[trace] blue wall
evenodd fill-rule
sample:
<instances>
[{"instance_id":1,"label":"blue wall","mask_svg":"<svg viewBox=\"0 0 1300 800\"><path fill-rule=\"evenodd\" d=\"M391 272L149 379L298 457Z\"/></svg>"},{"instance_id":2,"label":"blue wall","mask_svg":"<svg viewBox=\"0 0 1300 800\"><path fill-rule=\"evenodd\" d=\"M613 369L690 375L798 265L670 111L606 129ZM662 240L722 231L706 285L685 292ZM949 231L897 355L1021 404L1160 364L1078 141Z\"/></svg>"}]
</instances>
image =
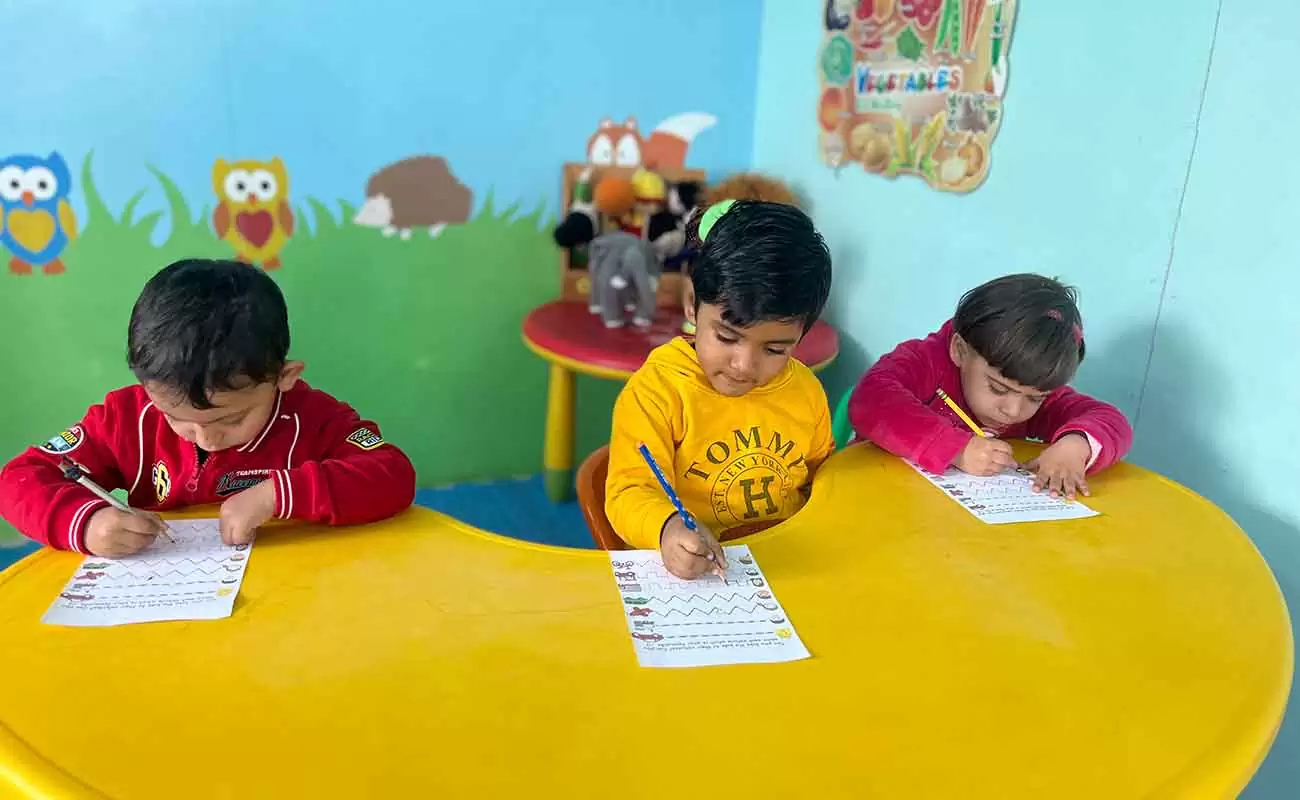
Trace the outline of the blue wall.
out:
<instances>
[{"instance_id":1,"label":"blue wall","mask_svg":"<svg viewBox=\"0 0 1300 800\"><path fill-rule=\"evenodd\" d=\"M759 5L748 0L707 3L672 0L623 8L596 0L495 0L491 2L372 0L364 4L337 0L226 0L222 3L71 0L52 2L0 2L0 46L23 77L5 80L6 123L0 127L0 153L60 150L76 170L85 152L95 149L97 177L112 209L150 181L144 164L153 164L178 181L195 208L212 195L209 178L213 158L285 156L296 197L346 198L359 205L366 180L378 166L415 153L440 153L482 204L490 188L497 203L558 206L560 162L583 159L587 139L603 116L636 116L644 132L679 111L706 111L720 120L692 146L689 163L718 172L742 168L749 162L753 124L753 77L757 56ZM691 29L709 37L707 48L685 34L687 18ZM619 29L636 31L635 39L609 35ZM162 208L155 197L141 208Z\"/></svg>"},{"instance_id":2,"label":"blue wall","mask_svg":"<svg viewBox=\"0 0 1300 800\"><path fill-rule=\"evenodd\" d=\"M933 192L918 179L883 180L849 168L837 176L818 162L815 61L821 34L819 10L808 4L769 2L764 7L753 164L797 183L808 195L835 254L837 273L829 317L846 335L846 357L828 381L833 392L842 391L872 361L899 341L933 330L950 314L959 294L994 275L1017 271L1052 273L1080 287L1090 353L1076 384L1116 403L1137 422L1135 461L1170 475L1208 496L1239 520L1267 557L1294 609L1300 610L1300 501L1288 481L1275 480L1291 468L1300 433L1295 407L1300 388L1294 351L1297 261L1290 247L1300 210L1300 165L1285 148L1300 115L1284 77L1300 55L1300 6L1288 0L1223 0L1219 25L1219 0L1151 0L1104 13L1096 3L1023 2L1010 51L1010 77L1004 125L993 146L990 178L975 194L962 197ZM1300 784L1300 728L1293 715L1247 795L1262 798L1294 797Z\"/></svg>"},{"instance_id":3,"label":"blue wall","mask_svg":"<svg viewBox=\"0 0 1300 800\"><path fill-rule=\"evenodd\" d=\"M30 363L57 365L13 386L0 421L0 460L66 426L108 390L131 380L123 365L125 319L146 277L174 258L233 254L207 232L216 197L210 179L214 160L283 158L298 223L277 276L290 302L295 355L309 360L308 380L360 407L410 452L424 485L539 471L546 373L542 361L524 350L517 330L526 311L559 295L558 255L545 228L559 211L562 162L584 160L587 143L603 117L636 117L643 135L679 112L708 112L718 121L693 142L686 163L715 175L745 167L751 156L760 5L752 0L705 3L681 0L622 6L596 0L452 1L243 0L170 2L71 0L56 3L0 0L0 50L7 58L0 154L61 152L73 170L72 202L85 233L68 248L66 275L11 276L0 253L0 338L30 344L0 351L0 373L14 374ZM445 156L454 174L472 189L479 215L434 241L425 234L405 243L350 224L323 225L316 199L338 215L337 200L360 206L371 173L391 162L424 152ZM616 384L591 380L579 382L579 457L605 441ZM180 185L192 224L173 226L164 193L150 166ZM82 165L93 150L93 179L109 210L92 219ZM468 412L494 421L484 432L462 424ZM119 219L129 198L144 191L132 221ZM79 323L75 330L47 312L52 306ZM338 319L340 298L351 300L345 322Z\"/></svg>"}]
</instances>

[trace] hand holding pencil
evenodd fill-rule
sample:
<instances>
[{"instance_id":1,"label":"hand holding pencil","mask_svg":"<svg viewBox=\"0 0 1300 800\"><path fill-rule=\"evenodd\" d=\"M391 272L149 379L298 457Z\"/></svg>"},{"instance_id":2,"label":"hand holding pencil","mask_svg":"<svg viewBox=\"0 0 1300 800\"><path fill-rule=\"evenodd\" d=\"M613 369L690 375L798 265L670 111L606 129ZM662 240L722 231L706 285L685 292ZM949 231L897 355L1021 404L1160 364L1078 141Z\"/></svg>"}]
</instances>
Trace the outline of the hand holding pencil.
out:
<instances>
[{"instance_id":1,"label":"hand holding pencil","mask_svg":"<svg viewBox=\"0 0 1300 800\"><path fill-rule=\"evenodd\" d=\"M660 549L667 571L680 578L693 579L710 572L725 579L726 559L718 539L705 527L700 525L685 508L672 486L645 444L641 444L638 450L678 513L666 521L660 536Z\"/></svg>"},{"instance_id":2,"label":"hand holding pencil","mask_svg":"<svg viewBox=\"0 0 1300 800\"><path fill-rule=\"evenodd\" d=\"M972 431L975 435L954 459L953 465L964 472L979 476L989 476L996 475L1007 469L1014 469L1018 466L1012 448L1007 442L991 437L943 390L939 388L937 395Z\"/></svg>"},{"instance_id":3,"label":"hand holding pencil","mask_svg":"<svg viewBox=\"0 0 1300 800\"><path fill-rule=\"evenodd\" d=\"M111 507L98 509L87 521L85 540L87 550L97 556L115 558L129 555L147 548L158 535L174 543L168 524L154 513L131 508L101 487L87 476L78 465L65 458L61 465L64 477L81 485L108 503Z\"/></svg>"}]
</instances>

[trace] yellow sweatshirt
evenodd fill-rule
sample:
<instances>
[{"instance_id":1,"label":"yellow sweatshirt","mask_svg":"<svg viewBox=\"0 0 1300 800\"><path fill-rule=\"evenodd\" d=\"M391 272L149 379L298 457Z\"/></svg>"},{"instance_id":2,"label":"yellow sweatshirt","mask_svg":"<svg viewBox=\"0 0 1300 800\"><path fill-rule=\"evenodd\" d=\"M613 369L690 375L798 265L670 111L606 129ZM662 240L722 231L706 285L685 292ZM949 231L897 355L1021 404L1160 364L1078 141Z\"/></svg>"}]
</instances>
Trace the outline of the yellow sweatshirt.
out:
<instances>
[{"instance_id":1,"label":"yellow sweatshirt","mask_svg":"<svg viewBox=\"0 0 1300 800\"><path fill-rule=\"evenodd\" d=\"M634 548L657 549L663 524L676 511L637 449L644 442L673 485L687 510L717 535L731 527L790 517L804 505L813 471L832 453L833 445L828 404L822 385L807 367L792 358L776 378L740 397L726 397L713 390L691 344L681 337L655 349L623 389L614 408L605 512L618 535Z\"/></svg>"}]
</instances>

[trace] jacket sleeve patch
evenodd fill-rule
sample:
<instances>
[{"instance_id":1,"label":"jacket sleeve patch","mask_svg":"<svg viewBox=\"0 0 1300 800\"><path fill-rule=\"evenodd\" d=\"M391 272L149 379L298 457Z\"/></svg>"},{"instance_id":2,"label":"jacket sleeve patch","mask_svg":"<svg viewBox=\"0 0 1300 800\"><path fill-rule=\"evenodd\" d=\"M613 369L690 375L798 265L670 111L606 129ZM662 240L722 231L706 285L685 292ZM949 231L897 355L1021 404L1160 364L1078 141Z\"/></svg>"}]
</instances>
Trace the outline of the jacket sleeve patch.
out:
<instances>
[{"instance_id":1,"label":"jacket sleeve patch","mask_svg":"<svg viewBox=\"0 0 1300 800\"><path fill-rule=\"evenodd\" d=\"M85 440L85 434L83 428L79 425L75 425L51 438L45 443L38 446L39 450L48 454L61 456L75 451Z\"/></svg>"},{"instance_id":2,"label":"jacket sleeve patch","mask_svg":"<svg viewBox=\"0 0 1300 800\"><path fill-rule=\"evenodd\" d=\"M365 427L356 430L347 437L346 441L363 450L373 450L385 444L385 440L377 432Z\"/></svg>"}]
</instances>

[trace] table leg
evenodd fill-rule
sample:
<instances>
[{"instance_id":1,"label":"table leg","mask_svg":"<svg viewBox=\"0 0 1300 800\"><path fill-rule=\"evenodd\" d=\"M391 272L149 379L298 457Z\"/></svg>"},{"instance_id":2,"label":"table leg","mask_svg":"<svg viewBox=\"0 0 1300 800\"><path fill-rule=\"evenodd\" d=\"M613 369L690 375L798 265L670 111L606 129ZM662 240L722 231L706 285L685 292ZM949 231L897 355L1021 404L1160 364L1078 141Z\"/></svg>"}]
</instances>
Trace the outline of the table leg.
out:
<instances>
[{"instance_id":1,"label":"table leg","mask_svg":"<svg viewBox=\"0 0 1300 800\"><path fill-rule=\"evenodd\" d=\"M553 502L563 502L573 498L575 421L574 373L564 367L552 363L549 369L549 378L544 447L544 477L546 492Z\"/></svg>"}]
</instances>

